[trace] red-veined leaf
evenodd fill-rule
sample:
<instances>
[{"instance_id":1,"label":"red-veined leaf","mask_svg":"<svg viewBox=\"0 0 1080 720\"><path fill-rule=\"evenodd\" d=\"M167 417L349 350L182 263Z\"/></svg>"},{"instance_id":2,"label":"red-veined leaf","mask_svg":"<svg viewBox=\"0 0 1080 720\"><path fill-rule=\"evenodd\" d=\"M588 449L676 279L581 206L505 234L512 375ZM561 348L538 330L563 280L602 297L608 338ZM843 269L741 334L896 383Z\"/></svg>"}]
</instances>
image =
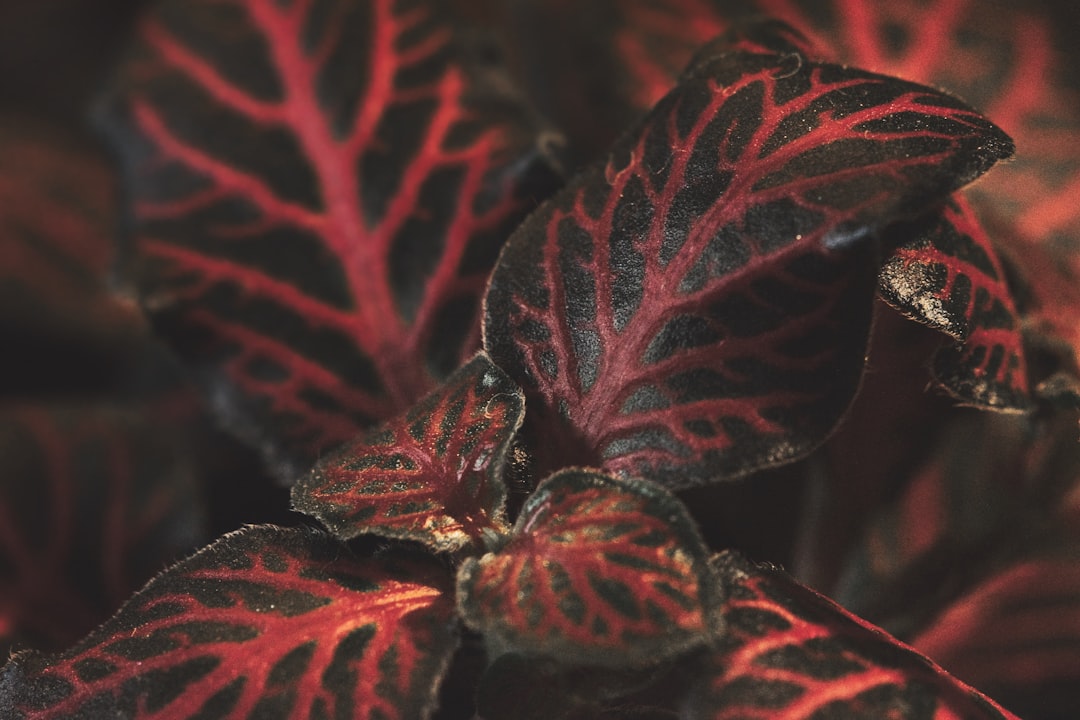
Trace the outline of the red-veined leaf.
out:
<instances>
[{"instance_id":1,"label":"red-veined leaf","mask_svg":"<svg viewBox=\"0 0 1080 720\"><path fill-rule=\"evenodd\" d=\"M339 538L350 539L366 532L421 542L438 551L456 551L471 543L483 548L484 540L508 533L504 505L507 494L501 473L514 435L524 413L522 392L484 354L480 354L407 412L383 424L318 463L310 474L292 487L294 507L323 521Z\"/></svg>"},{"instance_id":2,"label":"red-veined leaf","mask_svg":"<svg viewBox=\"0 0 1080 720\"><path fill-rule=\"evenodd\" d=\"M466 560L458 574L458 605L465 623L482 632L494 658L506 651L537 654L576 664L612 666L639 666L655 663L708 640L712 629L706 620L713 602L707 564L707 551L683 505L659 485L636 479L622 480L585 470L571 468L546 479L525 503L508 544L498 552Z\"/></svg>"},{"instance_id":3,"label":"red-veined leaf","mask_svg":"<svg viewBox=\"0 0 1080 720\"><path fill-rule=\"evenodd\" d=\"M110 615L136 589L169 562L203 541L203 516L194 469L187 457L188 448L172 427L147 416L147 411L88 405L18 405L0 409L0 649L31 646L51 650L65 648Z\"/></svg>"},{"instance_id":4,"label":"red-veined leaf","mask_svg":"<svg viewBox=\"0 0 1080 720\"><path fill-rule=\"evenodd\" d=\"M97 389L118 379L130 365L128 354L143 327L133 306L108 292L107 275L114 250L116 182L103 153L87 138L37 118L7 114L0 116L0 335L4 340L4 351L0 356L0 394L30 396Z\"/></svg>"},{"instance_id":5,"label":"red-veined leaf","mask_svg":"<svg viewBox=\"0 0 1080 720\"><path fill-rule=\"evenodd\" d=\"M961 102L927 88L849 68L812 62L797 54L770 55L712 47L637 129L621 141L605 166L590 168L528 219L512 237L500 259L486 296L485 343L493 359L524 387L530 406L529 423L543 435L536 449L542 469L574 462L681 486L741 475L803 455L826 437L854 395L863 364L877 262L875 235L890 223L916 215L1012 151L1008 138Z\"/></svg>"},{"instance_id":6,"label":"red-veined leaf","mask_svg":"<svg viewBox=\"0 0 1080 720\"><path fill-rule=\"evenodd\" d=\"M547 142L499 69L472 51L441 3L382 0L335 0L282 3L269 0L169 0L159 3L140 25L137 45L121 69L104 119L129 171L134 218L132 274L155 323L209 380L216 403L233 426L279 460L296 462L282 474L305 469L319 452L354 436L360 427L404 410L474 353L479 340L478 299L501 242L554 180Z\"/></svg>"},{"instance_id":7,"label":"red-veined leaf","mask_svg":"<svg viewBox=\"0 0 1080 720\"><path fill-rule=\"evenodd\" d=\"M54 658L26 652L15 657L0 674L0 704L13 720L86 717L163 718L396 718L406 720L430 715L439 679L455 646L453 604L446 571L433 561L380 556L356 557L334 539L312 530L260 526L230 534L154 579L124 606L116 616L70 650Z\"/></svg>"},{"instance_id":8,"label":"red-veined leaf","mask_svg":"<svg viewBox=\"0 0 1080 720\"><path fill-rule=\"evenodd\" d=\"M1028 404L1027 371L1019 318L1002 266L986 232L965 200L958 195L914 233L915 240L903 243L887 260L881 271L881 293L885 300L905 315L929 325L953 337L955 342L939 351L933 362L935 378L958 399L984 407L1008 410L1023 410Z\"/></svg>"},{"instance_id":9,"label":"red-veined leaf","mask_svg":"<svg viewBox=\"0 0 1080 720\"><path fill-rule=\"evenodd\" d=\"M777 570L755 567L730 552L716 557L713 566L726 587L723 611L725 633L706 662L704 680L690 697L685 718L698 720L747 719L789 720L831 717L844 718L891 718L909 720L974 720L978 718L1014 718L1011 714L953 678L914 651Z\"/></svg>"},{"instance_id":10,"label":"red-veined leaf","mask_svg":"<svg viewBox=\"0 0 1080 720\"><path fill-rule=\"evenodd\" d=\"M1070 552L1056 550L1016 561L982 580L953 602L911 640L912 645L965 681L983 689L1025 717L1074 717L1080 707L1075 693L1080 679L1080 569L1074 541Z\"/></svg>"}]
</instances>

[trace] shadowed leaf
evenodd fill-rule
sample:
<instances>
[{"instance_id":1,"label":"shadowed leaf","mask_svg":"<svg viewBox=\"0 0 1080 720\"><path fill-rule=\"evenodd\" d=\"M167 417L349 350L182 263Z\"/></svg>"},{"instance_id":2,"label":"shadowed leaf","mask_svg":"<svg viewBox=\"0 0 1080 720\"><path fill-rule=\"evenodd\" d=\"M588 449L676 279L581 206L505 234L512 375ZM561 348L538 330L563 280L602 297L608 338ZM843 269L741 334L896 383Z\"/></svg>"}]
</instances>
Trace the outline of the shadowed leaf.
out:
<instances>
[{"instance_id":1,"label":"shadowed leaf","mask_svg":"<svg viewBox=\"0 0 1080 720\"><path fill-rule=\"evenodd\" d=\"M204 521L195 471L186 454L191 450L173 426L136 409L81 404L7 406L0 410L0 649L31 647L54 650L66 647L104 620L137 588L168 563L204 540Z\"/></svg>"},{"instance_id":2,"label":"shadowed leaf","mask_svg":"<svg viewBox=\"0 0 1080 720\"><path fill-rule=\"evenodd\" d=\"M479 341L478 298L503 239L555 180L547 141L503 74L456 33L444 3L358 0L282 3L269 0L165 0L141 22L136 45L119 72L102 120L120 151L131 182L135 234L128 263L134 283L156 326L203 375L217 407L232 427L282 464L278 471L290 480L326 449L354 436L359 428L406 409L475 352Z\"/></svg>"},{"instance_id":3,"label":"shadowed leaf","mask_svg":"<svg viewBox=\"0 0 1080 720\"><path fill-rule=\"evenodd\" d=\"M294 507L323 521L339 537L347 539L368 533L419 541L438 551L455 551L474 541L481 546L485 537L508 533L504 508L506 490L501 474L513 436L520 424L524 408L520 390L482 354L463 367L408 412L381 425L317 464L312 473L292 487Z\"/></svg>"}]
</instances>

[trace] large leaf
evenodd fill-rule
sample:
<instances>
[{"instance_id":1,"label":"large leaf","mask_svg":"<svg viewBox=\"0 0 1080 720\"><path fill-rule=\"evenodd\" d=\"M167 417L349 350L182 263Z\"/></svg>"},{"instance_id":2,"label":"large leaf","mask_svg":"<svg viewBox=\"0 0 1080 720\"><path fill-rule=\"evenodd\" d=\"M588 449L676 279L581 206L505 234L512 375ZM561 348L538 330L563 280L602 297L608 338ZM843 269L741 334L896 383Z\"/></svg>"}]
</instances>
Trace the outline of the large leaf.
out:
<instances>
[{"instance_id":1,"label":"large leaf","mask_svg":"<svg viewBox=\"0 0 1080 720\"><path fill-rule=\"evenodd\" d=\"M958 196L914 233L916 239L902 244L887 260L881 272L881 292L886 301L906 315L929 325L953 337L956 341L938 353L933 364L936 379L962 401L997 409L1024 409L1028 403L1027 372L1019 316L1003 268L985 230L980 224L967 202Z\"/></svg>"},{"instance_id":2,"label":"large leaf","mask_svg":"<svg viewBox=\"0 0 1080 720\"><path fill-rule=\"evenodd\" d=\"M501 475L513 437L525 412L521 392L485 355L480 354L409 411L385 423L323 460L291 490L296 509L321 519L339 538L348 539L367 532L422 542L438 551L455 551L473 542L479 547L509 531L504 506L507 491Z\"/></svg>"},{"instance_id":3,"label":"large leaf","mask_svg":"<svg viewBox=\"0 0 1080 720\"><path fill-rule=\"evenodd\" d=\"M72 649L53 658L26 652L15 657L0 674L0 706L10 718L244 718L424 718L431 712L438 680L456 643L452 624L453 606L447 574L436 562L386 557L356 557L336 541L314 531L263 526L232 533L153 580L112 619Z\"/></svg>"},{"instance_id":4,"label":"large leaf","mask_svg":"<svg viewBox=\"0 0 1080 720\"><path fill-rule=\"evenodd\" d=\"M498 552L466 560L458 572L458 603L464 622L483 633L493 658L507 651L544 655L569 663L618 667L650 665L708 640L712 631L707 620L713 601L705 547L684 507L676 498L658 485L639 480L622 480L585 470L568 469L545 480L524 505L509 543Z\"/></svg>"},{"instance_id":5,"label":"large leaf","mask_svg":"<svg viewBox=\"0 0 1080 720\"><path fill-rule=\"evenodd\" d=\"M974 690L960 683L923 657L823 597L803 587L778 570L756 567L728 552L714 559L714 566L726 588L723 610L726 632L705 664L702 683L690 697L685 718L699 720L770 718L876 718L954 720L1014 717Z\"/></svg>"},{"instance_id":6,"label":"large leaf","mask_svg":"<svg viewBox=\"0 0 1080 720\"><path fill-rule=\"evenodd\" d=\"M154 321L211 384L213 399L234 427L277 459L295 461L283 474L305 469L320 451L352 437L360 427L404 410L475 352L478 342L477 301L502 240L554 181L545 137L508 86L506 77L456 33L442 3L365 0L283 3L266 0L169 0L159 3L140 26L137 45L121 69L104 120L128 168L134 219L132 277Z\"/></svg>"},{"instance_id":7,"label":"large leaf","mask_svg":"<svg viewBox=\"0 0 1080 720\"><path fill-rule=\"evenodd\" d=\"M536 448L541 468L577 462L680 486L741 475L800 456L825 439L854 394L863 363L876 265L875 234L894 221L919 213L1011 152L1009 139L961 102L930 89L854 69L808 61L780 37L781 55L712 46L636 131L622 139L605 166L588 169L526 221L512 237L494 273L486 300L485 343L493 359L526 389L533 426L544 436Z\"/></svg>"},{"instance_id":8,"label":"large leaf","mask_svg":"<svg viewBox=\"0 0 1080 720\"><path fill-rule=\"evenodd\" d=\"M52 650L64 649L113 613L128 596L160 569L204 540L203 515L194 468L187 455L190 446L174 427L143 410L85 404L4 406L0 411L0 651L29 646Z\"/></svg>"}]
</instances>

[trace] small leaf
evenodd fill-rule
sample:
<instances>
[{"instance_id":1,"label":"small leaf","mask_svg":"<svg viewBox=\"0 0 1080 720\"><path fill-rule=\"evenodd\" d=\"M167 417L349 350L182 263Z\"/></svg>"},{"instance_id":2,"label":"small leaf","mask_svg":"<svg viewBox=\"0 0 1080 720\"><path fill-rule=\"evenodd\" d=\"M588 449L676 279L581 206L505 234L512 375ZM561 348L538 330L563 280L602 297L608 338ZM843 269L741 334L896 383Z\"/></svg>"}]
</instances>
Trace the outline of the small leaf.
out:
<instances>
[{"instance_id":1,"label":"small leaf","mask_svg":"<svg viewBox=\"0 0 1080 720\"><path fill-rule=\"evenodd\" d=\"M204 541L204 516L195 468L189 460L190 445L172 425L146 409L73 404L25 405L0 407L0 650L6 658L9 648L30 646L51 651L66 648L112 614L128 596L168 563Z\"/></svg>"},{"instance_id":2,"label":"small leaf","mask_svg":"<svg viewBox=\"0 0 1080 720\"><path fill-rule=\"evenodd\" d=\"M883 265L880 282L882 297L903 314L952 336L956 342L938 352L933 364L935 377L942 386L961 401L987 408L1022 411L1029 403L1026 365L1019 317L999 257L987 234L967 202L957 195L933 218L912 229L916 239L903 243Z\"/></svg>"},{"instance_id":3,"label":"small leaf","mask_svg":"<svg viewBox=\"0 0 1080 720\"><path fill-rule=\"evenodd\" d=\"M510 445L524 413L522 393L483 353L475 358L409 411L381 425L317 464L311 473L292 488L295 509L321 519L336 536L346 540L367 532L422 542L437 551L455 551L472 542L508 532L503 504L507 492L501 474Z\"/></svg>"},{"instance_id":4,"label":"small leaf","mask_svg":"<svg viewBox=\"0 0 1080 720\"><path fill-rule=\"evenodd\" d=\"M353 437L360 429L408 408L478 350L480 294L504 238L556 181L547 135L515 94L503 70L469 45L467 33L457 33L447 3L369 0L285 3L268 0L167 0L155 4L139 27L136 46L123 63L103 118L131 179L134 237L127 265L142 300L157 327L201 374L230 427L268 453L289 480L309 467L321 452Z\"/></svg>"},{"instance_id":5,"label":"small leaf","mask_svg":"<svg viewBox=\"0 0 1080 720\"><path fill-rule=\"evenodd\" d=\"M230 534L154 579L112 619L72 649L53 658L27 652L16 656L0 673L0 704L13 720L85 717L164 718L381 718L407 720L429 717L440 677L455 646L448 578L438 563L385 556L355 557L341 544L315 531L261 526Z\"/></svg>"},{"instance_id":6,"label":"small leaf","mask_svg":"<svg viewBox=\"0 0 1080 720\"><path fill-rule=\"evenodd\" d=\"M868 718L963 720L1015 718L982 695L954 679L925 658L777 570L757 568L730 552L715 557L713 565L726 588L723 615L726 632L705 664L702 683L691 696L683 716L689 720L755 719Z\"/></svg>"},{"instance_id":7,"label":"small leaf","mask_svg":"<svg viewBox=\"0 0 1080 720\"><path fill-rule=\"evenodd\" d=\"M458 603L464 622L483 633L494 657L509 651L543 655L570 663L622 667L655 663L708 640L711 630L706 618L711 602L706 550L684 506L663 488L641 480L621 480L586 470L570 469L546 479L525 503L511 539L501 551L465 561L458 573Z\"/></svg>"},{"instance_id":8,"label":"small leaf","mask_svg":"<svg viewBox=\"0 0 1080 720\"><path fill-rule=\"evenodd\" d=\"M512 237L495 270L486 299L485 342L491 357L525 388L539 468L548 469L571 462L653 479L673 488L738 476L802 456L822 441L832 429L856 390L864 361L877 256L874 236L891 223L914 218L1012 151L1010 140L962 102L928 88L850 68L813 62L801 57L713 48L703 54L684 79L613 152L606 166L588 169L526 221Z\"/></svg>"}]
</instances>

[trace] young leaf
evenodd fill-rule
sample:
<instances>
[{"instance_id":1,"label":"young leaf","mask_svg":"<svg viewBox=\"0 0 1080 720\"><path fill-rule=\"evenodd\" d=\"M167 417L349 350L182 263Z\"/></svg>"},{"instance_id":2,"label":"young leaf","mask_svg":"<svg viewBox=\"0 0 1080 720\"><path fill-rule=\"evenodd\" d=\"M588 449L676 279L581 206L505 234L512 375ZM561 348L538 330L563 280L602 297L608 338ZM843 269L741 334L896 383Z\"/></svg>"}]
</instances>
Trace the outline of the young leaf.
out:
<instances>
[{"instance_id":1,"label":"young leaf","mask_svg":"<svg viewBox=\"0 0 1080 720\"><path fill-rule=\"evenodd\" d=\"M925 210L1011 152L1010 140L963 103L927 88L849 68L812 62L797 54L774 55L712 46L637 129L621 141L606 165L586 171L516 230L499 260L486 297L485 344L492 358L526 389L532 424L543 441L536 449L540 468L573 462L653 479L673 487L738 476L803 455L825 438L853 396L862 370L876 267L875 235L889 224Z\"/></svg>"},{"instance_id":2,"label":"young leaf","mask_svg":"<svg viewBox=\"0 0 1080 720\"><path fill-rule=\"evenodd\" d=\"M335 535L346 540L367 532L422 542L437 551L454 551L474 542L481 546L485 537L508 533L504 507L506 489L502 479L503 465L524 411L522 392L481 353L406 413L383 424L318 463L311 473L291 488L295 508L323 521Z\"/></svg>"},{"instance_id":3,"label":"young leaf","mask_svg":"<svg viewBox=\"0 0 1080 720\"><path fill-rule=\"evenodd\" d=\"M232 533L156 578L126 604L117 615L69 651L54 657L22 652L0 672L0 705L13 720L85 717L166 718L374 718L408 720L429 717L440 676L455 646L448 578L438 563L385 556L357 557L333 539L312 530L260 526Z\"/></svg>"},{"instance_id":4,"label":"young leaf","mask_svg":"<svg viewBox=\"0 0 1080 720\"><path fill-rule=\"evenodd\" d=\"M706 619L712 603L706 549L684 506L662 487L637 479L622 480L581 469L568 469L545 480L525 503L508 544L501 551L466 560L459 570L457 585L459 611L467 624L483 633L494 658L506 651L543 655L574 664L620 667L650 665L708 640L712 631Z\"/></svg>"},{"instance_id":5,"label":"young leaf","mask_svg":"<svg viewBox=\"0 0 1080 720\"><path fill-rule=\"evenodd\" d=\"M705 664L702 681L690 698L683 717L694 720L749 719L872 718L963 720L1015 718L982 695L954 679L925 658L777 570L755 567L730 552L715 557L713 566L726 587L723 614L726 631Z\"/></svg>"},{"instance_id":6,"label":"young leaf","mask_svg":"<svg viewBox=\"0 0 1080 720\"><path fill-rule=\"evenodd\" d=\"M915 227L914 240L903 243L887 260L881 271L881 294L888 303L904 314L950 335L956 342L940 351L934 359L933 367L936 380L960 400L983 407L1022 411L1028 404L1027 374L1019 317L1000 261L985 230L966 201L958 196L951 199L939 214Z\"/></svg>"},{"instance_id":7,"label":"young leaf","mask_svg":"<svg viewBox=\"0 0 1080 720\"><path fill-rule=\"evenodd\" d=\"M70 405L19 405L0 408L0 652L27 646L55 650L67 647L113 613L130 594L165 565L203 541L204 519L194 468L186 455L190 449L173 427L135 408Z\"/></svg>"},{"instance_id":8,"label":"young leaf","mask_svg":"<svg viewBox=\"0 0 1080 720\"><path fill-rule=\"evenodd\" d=\"M123 66L103 120L119 148L131 181L135 236L130 264L139 293L154 322L211 383L212 395L234 428L286 465L283 475L307 468L320 451L353 437L359 428L407 408L474 353L479 340L478 299L502 240L555 180L546 142L521 102L507 91L508 79L455 34L445 3L362 0L286 3L263 0L165 0L140 25L136 47Z\"/></svg>"}]
</instances>

